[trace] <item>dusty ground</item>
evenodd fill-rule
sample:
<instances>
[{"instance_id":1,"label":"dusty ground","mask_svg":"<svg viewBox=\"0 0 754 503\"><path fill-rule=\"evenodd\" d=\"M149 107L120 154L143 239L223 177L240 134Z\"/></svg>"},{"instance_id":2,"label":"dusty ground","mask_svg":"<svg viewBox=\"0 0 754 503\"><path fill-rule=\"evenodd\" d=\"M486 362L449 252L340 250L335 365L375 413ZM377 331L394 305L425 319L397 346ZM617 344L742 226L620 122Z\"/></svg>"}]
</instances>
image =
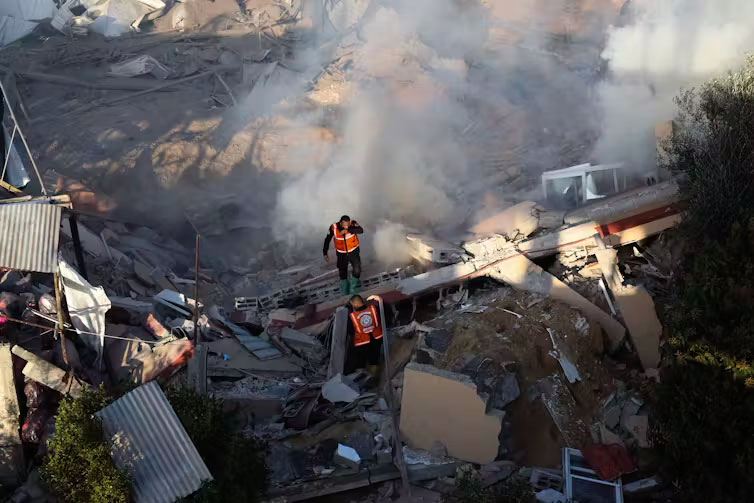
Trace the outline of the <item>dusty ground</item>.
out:
<instances>
[{"instance_id":1,"label":"dusty ground","mask_svg":"<svg viewBox=\"0 0 754 503\"><path fill-rule=\"evenodd\" d=\"M452 342L444 357L435 364L449 370L466 355L480 355L502 365L508 363L517 373L522 396L509 407L507 419L511 422L514 447L513 455L516 461L527 466L559 467L560 461L560 448L565 445L561 435L538 396L536 389L537 381L557 373L562 374L558 361L548 354L553 348L547 327L554 331L557 343L578 368L583 381L567 385L577 401L579 417L589 426L599 405L614 389L610 370L614 364L603 355L603 336L597 324L589 322L577 311L561 303L546 299L533 304L538 299L528 294L504 288L488 295L493 301L482 302L488 309L482 313L454 313L431 323L447 326L453 334ZM507 309L523 316L517 317L502 310ZM471 297L475 305L480 302Z\"/></svg>"}]
</instances>

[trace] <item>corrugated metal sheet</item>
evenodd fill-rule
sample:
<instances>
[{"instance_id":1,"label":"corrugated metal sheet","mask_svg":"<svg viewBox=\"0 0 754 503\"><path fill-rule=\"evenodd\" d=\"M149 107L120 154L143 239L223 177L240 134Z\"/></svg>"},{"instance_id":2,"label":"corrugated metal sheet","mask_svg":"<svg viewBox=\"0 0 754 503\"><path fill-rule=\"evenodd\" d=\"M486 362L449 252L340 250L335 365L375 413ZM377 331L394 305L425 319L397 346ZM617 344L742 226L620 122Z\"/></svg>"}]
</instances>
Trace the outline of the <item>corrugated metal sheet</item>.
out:
<instances>
[{"instance_id":1,"label":"corrugated metal sheet","mask_svg":"<svg viewBox=\"0 0 754 503\"><path fill-rule=\"evenodd\" d=\"M54 204L30 203L18 203L14 204L0 204L0 266L18 270L51 273L57 271L57 257L62 208Z\"/></svg>"},{"instance_id":2,"label":"corrugated metal sheet","mask_svg":"<svg viewBox=\"0 0 754 503\"><path fill-rule=\"evenodd\" d=\"M137 503L173 503L176 499L190 495L200 487L203 481L212 479L211 475L161 389L154 380L128 393L96 414L102 421L105 434L113 440L114 445L112 456L116 466L129 472L132 478L133 500Z\"/></svg>"}]
</instances>

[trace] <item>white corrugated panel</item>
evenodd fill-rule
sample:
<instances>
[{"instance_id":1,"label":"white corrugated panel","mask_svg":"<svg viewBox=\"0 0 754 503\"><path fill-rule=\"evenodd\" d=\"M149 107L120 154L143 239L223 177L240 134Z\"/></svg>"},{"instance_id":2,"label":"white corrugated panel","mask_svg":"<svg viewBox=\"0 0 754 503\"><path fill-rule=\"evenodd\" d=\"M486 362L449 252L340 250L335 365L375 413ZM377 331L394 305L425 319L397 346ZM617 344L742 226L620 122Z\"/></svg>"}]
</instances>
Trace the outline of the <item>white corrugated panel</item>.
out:
<instances>
[{"instance_id":1,"label":"white corrugated panel","mask_svg":"<svg viewBox=\"0 0 754 503\"><path fill-rule=\"evenodd\" d=\"M154 380L128 393L96 414L102 421L105 434L114 441L112 456L116 466L130 473L133 492L133 502L138 503L173 503L176 499L187 496L198 490L204 481L212 480L212 476L161 389Z\"/></svg>"},{"instance_id":2,"label":"white corrugated panel","mask_svg":"<svg viewBox=\"0 0 754 503\"><path fill-rule=\"evenodd\" d=\"M62 208L56 204L36 203L15 203L13 204L0 204L0 267L4 267L17 270L50 273L57 271L57 256Z\"/></svg>"}]
</instances>

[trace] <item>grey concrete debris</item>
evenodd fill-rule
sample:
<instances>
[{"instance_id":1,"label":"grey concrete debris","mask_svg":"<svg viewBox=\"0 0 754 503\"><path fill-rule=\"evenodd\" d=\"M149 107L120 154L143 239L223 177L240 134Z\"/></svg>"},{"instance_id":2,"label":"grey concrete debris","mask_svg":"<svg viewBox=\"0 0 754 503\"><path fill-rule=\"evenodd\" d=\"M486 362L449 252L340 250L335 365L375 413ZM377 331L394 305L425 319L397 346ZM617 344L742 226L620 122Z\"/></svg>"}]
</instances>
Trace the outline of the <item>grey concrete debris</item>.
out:
<instances>
[{"instance_id":1,"label":"grey concrete debris","mask_svg":"<svg viewBox=\"0 0 754 503\"><path fill-rule=\"evenodd\" d=\"M507 372L495 380L490 397L489 406L496 409L502 409L520 396L520 390L515 373Z\"/></svg>"},{"instance_id":2,"label":"grey concrete debris","mask_svg":"<svg viewBox=\"0 0 754 503\"><path fill-rule=\"evenodd\" d=\"M607 408L604 413L604 417L605 425L611 430L616 428L620 422L621 416L621 407L618 405L612 405Z\"/></svg>"},{"instance_id":3,"label":"grey concrete debris","mask_svg":"<svg viewBox=\"0 0 754 503\"><path fill-rule=\"evenodd\" d=\"M351 469L358 470L362 461L356 450L351 447L342 444L338 444L338 447L335 453L334 462Z\"/></svg>"},{"instance_id":4,"label":"grey concrete debris","mask_svg":"<svg viewBox=\"0 0 754 503\"><path fill-rule=\"evenodd\" d=\"M424 342L429 348L440 353L444 353L449 347L452 340L453 334L449 331L445 329L439 329L430 332L425 335Z\"/></svg>"},{"instance_id":5,"label":"grey concrete debris","mask_svg":"<svg viewBox=\"0 0 754 503\"><path fill-rule=\"evenodd\" d=\"M357 399L360 395L357 385L347 377L346 377L341 374L337 374L322 386L322 394L325 399L333 403L344 402L350 403Z\"/></svg>"},{"instance_id":6,"label":"grey concrete debris","mask_svg":"<svg viewBox=\"0 0 754 503\"><path fill-rule=\"evenodd\" d=\"M288 327L284 327L281 332L280 337L284 342L295 347L298 346L309 348L321 348L322 344L315 338L309 335L294 329Z\"/></svg>"}]
</instances>

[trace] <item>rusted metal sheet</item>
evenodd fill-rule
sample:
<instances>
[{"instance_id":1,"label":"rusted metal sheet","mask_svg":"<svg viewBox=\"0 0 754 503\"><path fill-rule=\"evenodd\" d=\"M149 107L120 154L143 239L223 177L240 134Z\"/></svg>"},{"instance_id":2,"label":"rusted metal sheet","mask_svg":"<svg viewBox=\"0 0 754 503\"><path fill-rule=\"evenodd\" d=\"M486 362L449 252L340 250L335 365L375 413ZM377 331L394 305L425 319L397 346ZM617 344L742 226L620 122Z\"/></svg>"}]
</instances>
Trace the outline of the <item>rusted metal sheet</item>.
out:
<instances>
[{"instance_id":1,"label":"rusted metal sheet","mask_svg":"<svg viewBox=\"0 0 754 503\"><path fill-rule=\"evenodd\" d=\"M0 204L0 266L18 270L48 273L57 272L57 257L62 210L61 206L54 204L34 203Z\"/></svg>"},{"instance_id":2,"label":"rusted metal sheet","mask_svg":"<svg viewBox=\"0 0 754 503\"><path fill-rule=\"evenodd\" d=\"M198 490L204 481L213 480L210 473L160 387L154 380L135 389L95 414L102 419L104 432L113 442L112 458L116 466L129 472L132 478L133 500L137 503L171 503Z\"/></svg>"}]
</instances>

